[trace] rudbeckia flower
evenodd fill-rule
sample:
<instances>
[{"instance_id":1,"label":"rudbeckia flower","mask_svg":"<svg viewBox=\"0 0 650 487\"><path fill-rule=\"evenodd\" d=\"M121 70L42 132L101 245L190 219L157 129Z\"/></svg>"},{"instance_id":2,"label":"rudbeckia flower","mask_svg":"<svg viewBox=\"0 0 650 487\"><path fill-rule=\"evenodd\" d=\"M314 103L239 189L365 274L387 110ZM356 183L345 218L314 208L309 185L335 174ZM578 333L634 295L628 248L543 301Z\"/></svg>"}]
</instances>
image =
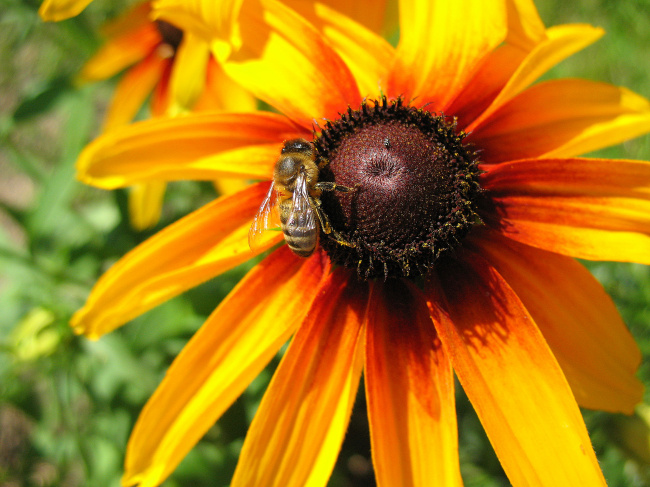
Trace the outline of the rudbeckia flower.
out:
<instances>
[{"instance_id":1,"label":"rudbeckia flower","mask_svg":"<svg viewBox=\"0 0 650 487\"><path fill-rule=\"evenodd\" d=\"M100 50L85 64L79 76L81 82L104 80L126 70L119 82L109 106L103 130L110 130L132 121L151 96L151 114L155 116L184 114L190 111L212 110L251 111L256 109L256 100L226 75L210 52L207 42L191 33L186 34L169 22L151 20L151 4L147 1L137 4L104 28L104 34L107 40ZM132 225L137 229L142 230L153 226L159 221L166 185L163 181L133 185L129 194L129 212ZM238 190L245 185L243 181L221 179L216 185L222 194Z\"/></svg>"},{"instance_id":2,"label":"rudbeckia flower","mask_svg":"<svg viewBox=\"0 0 650 487\"><path fill-rule=\"evenodd\" d=\"M138 419L128 446L124 485L159 485L285 343L292 338L247 432L232 486L325 486L336 460L363 373L374 465L379 486L460 485L453 373L471 401L511 483L516 486L605 485L578 406L630 414L643 393L635 374L641 355L608 295L588 271L573 258L650 263L650 162L576 157L650 131L650 102L626 89L576 78L533 83L552 66L598 39L603 30L579 23L546 28L529 0L399 1L400 40L396 47L333 8L316 2L301 14L276 0L252 0L243 2L240 21L241 48L224 59L226 72L278 112L198 114L180 118L144 121L102 136L87 147L77 162L81 180L108 189L144 182L236 176L262 180L239 193L222 197L175 223L130 252L100 279L84 307L71 320L75 330L94 339L191 287L268 250L268 255L239 282L179 355ZM298 233L296 220L320 217L319 243L310 257L300 257L285 244L282 231L260 232L251 251L248 241L249 227L273 188L283 189L286 233ZM183 19L182 26L210 41L213 2L160 0L157 15ZM278 158L295 158L303 192L272 175ZM311 163L316 164L318 181L302 172ZM302 207L286 205L301 197Z\"/></svg>"}]
</instances>

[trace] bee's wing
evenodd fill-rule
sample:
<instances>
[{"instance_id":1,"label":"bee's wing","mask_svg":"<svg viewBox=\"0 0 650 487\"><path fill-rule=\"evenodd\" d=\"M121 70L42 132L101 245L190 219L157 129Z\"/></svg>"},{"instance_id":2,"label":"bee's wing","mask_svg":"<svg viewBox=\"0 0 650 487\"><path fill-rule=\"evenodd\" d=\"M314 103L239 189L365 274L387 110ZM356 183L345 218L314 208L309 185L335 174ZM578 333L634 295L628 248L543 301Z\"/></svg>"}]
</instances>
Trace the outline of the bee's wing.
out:
<instances>
[{"instance_id":1,"label":"bee's wing","mask_svg":"<svg viewBox=\"0 0 650 487\"><path fill-rule=\"evenodd\" d=\"M317 217L316 212L312 205L305 173L301 172L297 176L293 196L291 213L287 222L287 226L294 226L306 230L313 230L317 228Z\"/></svg>"},{"instance_id":2,"label":"bee's wing","mask_svg":"<svg viewBox=\"0 0 650 487\"><path fill-rule=\"evenodd\" d=\"M279 225L277 215L275 215L273 210L275 209L277 203L278 195L274 184L272 183L258 211L254 217L248 233L248 243L252 251L260 248L264 231L270 228L276 227Z\"/></svg>"}]
</instances>

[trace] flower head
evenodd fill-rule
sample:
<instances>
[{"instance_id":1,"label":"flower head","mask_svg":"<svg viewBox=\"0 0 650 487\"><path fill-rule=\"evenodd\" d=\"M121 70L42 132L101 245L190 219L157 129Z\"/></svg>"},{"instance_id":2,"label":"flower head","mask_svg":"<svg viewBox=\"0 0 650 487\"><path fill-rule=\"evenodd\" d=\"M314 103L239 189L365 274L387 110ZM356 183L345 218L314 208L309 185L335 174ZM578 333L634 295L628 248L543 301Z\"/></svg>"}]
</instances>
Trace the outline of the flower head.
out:
<instances>
[{"instance_id":1,"label":"flower head","mask_svg":"<svg viewBox=\"0 0 650 487\"><path fill-rule=\"evenodd\" d=\"M611 411L631 412L643 390L635 375L640 353L603 288L573 257L650 263L650 162L590 159L575 156L650 131L650 102L623 88L573 78L530 84L559 61L596 40L603 32L586 24L545 28L528 1L452 2L400 1L400 40L397 48L334 8L317 2L298 14L287 1L252 0L241 4L241 47L224 58L225 72L281 113L199 114L177 119L149 120L101 137L85 150L78 164L81 180L107 189L151 180L206 179L229 175L268 180L287 140L305 139L319 172L306 183L272 181L281 191L279 202L308 201L307 209L284 208L290 217L317 214L320 244L309 258L299 257L286 246L273 250L222 302L176 360L135 426L127 454L125 484L155 485L163 480L293 333L293 338L267 391L246 438L232 485L325 485L337 456L363 370L370 425L373 460L379 485L460 485L453 370L469 397L513 485L605 485L577 405ZM250 251L247 232L272 184L262 182L203 207L138 247L106 273L72 323L78 331L97 337L184 290L242 262L284 240L282 232L266 232ZM183 26L210 41L210 2L187 3L158 0L158 16L182 10ZM298 227L289 217L283 222L285 235Z\"/></svg>"},{"instance_id":2,"label":"flower head","mask_svg":"<svg viewBox=\"0 0 650 487\"><path fill-rule=\"evenodd\" d=\"M106 79L126 70L118 84L106 115L104 130L112 130L133 120L150 97L150 111L153 116L175 116L194 111L210 110L251 111L257 107L255 99L226 75L210 51L208 43L191 33L185 33L171 22L151 19L151 1L145 1L137 4L103 28L107 40L101 48L84 66L79 76L81 81L94 81ZM134 185L129 193L129 206L131 221L134 227L141 230L155 225L159 219L166 185L161 181ZM218 186L220 190L228 192L231 185L236 191L244 187L243 183L226 182L222 179Z\"/></svg>"}]
</instances>

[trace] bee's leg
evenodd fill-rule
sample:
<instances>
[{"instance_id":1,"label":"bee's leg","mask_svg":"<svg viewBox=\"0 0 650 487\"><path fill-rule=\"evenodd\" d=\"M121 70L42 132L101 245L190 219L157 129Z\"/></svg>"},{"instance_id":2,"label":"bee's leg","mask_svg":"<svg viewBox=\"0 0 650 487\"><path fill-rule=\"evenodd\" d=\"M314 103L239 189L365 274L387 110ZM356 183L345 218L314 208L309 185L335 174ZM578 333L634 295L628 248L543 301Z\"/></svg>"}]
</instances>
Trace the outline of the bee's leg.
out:
<instances>
[{"instance_id":1,"label":"bee's leg","mask_svg":"<svg viewBox=\"0 0 650 487\"><path fill-rule=\"evenodd\" d=\"M315 211L318 216L320 223L324 233L330 236L334 240L341 245L349 247L356 247L355 244L344 239L337 231L333 229L329 220L326 214L322 211L319 200L315 198L312 198L313 206Z\"/></svg>"},{"instance_id":2,"label":"bee's leg","mask_svg":"<svg viewBox=\"0 0 650 487\"><path fill-rule=\"evenodd\" d=\"M333 182L319 182L315 184L315 188L321 191L331 191L350 192L354 192L360 187L359 183L352 188L346 186L338 185Z\"/></svg>"}]
</instances>

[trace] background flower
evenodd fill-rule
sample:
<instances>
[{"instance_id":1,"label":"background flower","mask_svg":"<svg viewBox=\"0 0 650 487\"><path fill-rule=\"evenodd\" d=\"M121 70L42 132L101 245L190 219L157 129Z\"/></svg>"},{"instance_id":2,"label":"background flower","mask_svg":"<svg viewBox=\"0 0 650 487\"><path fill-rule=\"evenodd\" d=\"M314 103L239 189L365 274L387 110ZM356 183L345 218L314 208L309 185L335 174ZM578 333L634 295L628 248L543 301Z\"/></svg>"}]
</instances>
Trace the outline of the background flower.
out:
<instances>
[{"instance_id":1,"label":"background flower","mask_svg":"<svg viewBox=\"0 0 650 487\"><path fill-rule=\"evenodd\" d=\"M126 70L115 89L115 93L108 108L103 130L110 130L130 122L145 109L146 102L151 98L149 110L152 116L177 116L193 111L210 110L251 111L257 108L257 101L242 88L238 86L226 75L210 52L208 44L190 33L185 33L169 22L151 20L151 2L145 1L137 4L102 28L106 41L98 51L84 66L79 77L81 82L104 80ZM159 221L166 185L162 182L133 185L129 193L129 205L132 225L139 230L152 227ZM215 183L222 194L238 190L245 185L244 181L223 179Z\"/></svg>"}]
</instances>

